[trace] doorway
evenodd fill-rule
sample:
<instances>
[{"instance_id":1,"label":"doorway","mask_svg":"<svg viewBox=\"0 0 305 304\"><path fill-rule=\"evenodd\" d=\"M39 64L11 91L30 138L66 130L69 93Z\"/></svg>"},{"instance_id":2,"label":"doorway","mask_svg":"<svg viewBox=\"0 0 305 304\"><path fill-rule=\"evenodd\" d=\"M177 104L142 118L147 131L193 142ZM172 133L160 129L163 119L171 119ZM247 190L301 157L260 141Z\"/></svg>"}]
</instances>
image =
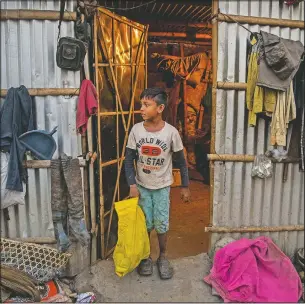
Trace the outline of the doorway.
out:
<instances>
[{"instance_id":1,"label":"doorway","mask_svg":"<svg viewBox=\"0 0 305 304\"><path fill-rule=\"evenodd\" d=\"M131 51L142 55L144 60L135 62L132 58L127 62L119 62L123 55L116 49L117 42L121 46L125 43L112 31L108 36L110 42L108 52L101 44L96 51L104 65L99 64L100 68L96 77L108 80L103 82L103 89L99 115L101 119L99 128L100 132L100 149L104 156L100 161L100 198L100 214L101 232L104 236L101 246L103 259L108 256L116 242L117 219L113 207L114 202L126 197L128 193L124 179L123 164L125 128L122 117L131 118L130 126L139 121L137 98L144 87L162 86L167 92L172 102L166 113L164 118L178 129L183 139L189 170L192 204L182 204L179 187L173 186L171 192L171 208L168 253L170 259L196 255L208 251L211 237L204 231L210 222L210 198L209 163L206 157L210 150L211 114L211 81L212 77L211 56L211 26L209 22L211 15L211 1L99 1L99 4L111 10L112 17L111 26L117 22L117 27L126 26L125 37L132 35L134 27L139 27L137 38L142 37L147 29L140 24L149 25L147 40L142 40L135 47L130 40ZM128 81L135 80L138 67L140 72L139 83L131 85L131 90L126 94L126 82L121 77L126 69L131 69ZM181 62L175 71L169 63L172 59ZM112 138L114 149L102 140ZM110 21L107 25L98 25L109 31ZM156 235L152 234L152 244L157 242ZM103 114L106 110L114 115ZM99 35L106 36L101 29ZM158 252L152 252L154 258ZM104 104L109 98L109 105ZM116 144L117 138L116 133L120 138ZM188 74L185 78L182 73ZM125 45L125 51L129 48ZM143 43L144 49L140 49ZM131 102L135 105L130 107Z\"/></svg>"}]
</instances>

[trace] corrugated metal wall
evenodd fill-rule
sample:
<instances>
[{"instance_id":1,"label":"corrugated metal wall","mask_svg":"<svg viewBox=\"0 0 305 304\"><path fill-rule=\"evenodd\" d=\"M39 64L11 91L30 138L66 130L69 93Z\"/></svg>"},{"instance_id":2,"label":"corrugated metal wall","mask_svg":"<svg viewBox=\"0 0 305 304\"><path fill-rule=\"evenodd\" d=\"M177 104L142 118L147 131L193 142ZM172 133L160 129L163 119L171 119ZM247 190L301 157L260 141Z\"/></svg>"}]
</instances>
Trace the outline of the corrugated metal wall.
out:
<instances>
[{"instance_id":1,"label":"corrugated metal wall","mask_svg":"<svg viewBox=\"0 0 305 304\"><path fill-rule=\"evenodd\" d=\"M58 21L22 20L6 20L1 22L1 89L24 85L28 88L63 88L63 81L68 81L68 87L78 88L80 84L80 77L79 72L64 71L56 66L56 52L58 28ZM1 215L1 236L13 238L18 237L22 238L29 237L50 237L54 236L50 203L51 194L50 169L28 169L29 178L27 187L26 202L24 206L9 207L9 221L4 220L2 211ZM65 96L54 97L49 96L45 97L34 97L36 128L40 129L51 130L58 125L58 130L54 137L57 144L57 150L52 158L57 158L63 152L74 157L81 155L81 145L80 138L76 133L76 114L77 98ZM47 10L59 10L59 0L53 1L46 0L42 1L23 1L1 1L1 9L24 9ZM74 22L62 22L61 36L74 36ZM73 11L76 5L75 1L67 1L66 10Z\"/></svg>"},{"instance_id":2,"label":"corrugated metal wall","mask_svg":"<svg viewBox=\"0 0 305 304\"><path fill-rule=\"evenodd\" d=\"M304 224L304 174L299 172L298 164L289 164L287 182L282 183L283 169L283 164L275 164L274 169L274 178L264 180L252 179L251 174L252 163L230 162L223 163L215 161L215 183L213 209L213 226L220 226L236 227L245 226L274 226ZM256 128L247 127L247 111L245 105L245 91L225 90L217 90L216 129L216 154L247 154L254 155L264 153L267 149L269 140L267 128L264 120L260 119ZM217 81L232 82L246 82L246 48L249 32L237 24L220 22L218 29L218 64ZM252 1L220 1L219 2L220 13L250 16L269 17L283 19L304 20L304 1L297 5L288 7L280 1L268 0ZM279 233L262 233L269 236L284 250L286 254L291 255L297 248L304 247L304 232L283 232ZM261 30L294 40L300 40L304 45L304 30L265 26L244 25L253 32ZM260 234L254 233L252 234L233 234L232 236L237 238L244 237L256 237ZM220 238L225 234L212 234L212 245Z\"/></svg>"}]
</instances>

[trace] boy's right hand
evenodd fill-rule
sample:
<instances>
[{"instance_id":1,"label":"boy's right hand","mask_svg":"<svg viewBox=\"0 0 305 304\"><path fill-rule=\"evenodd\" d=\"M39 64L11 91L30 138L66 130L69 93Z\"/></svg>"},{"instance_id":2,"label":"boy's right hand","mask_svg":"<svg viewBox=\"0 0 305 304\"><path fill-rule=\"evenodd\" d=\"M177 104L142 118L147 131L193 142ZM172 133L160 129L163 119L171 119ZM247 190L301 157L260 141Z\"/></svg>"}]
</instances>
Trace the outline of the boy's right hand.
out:
<instances>
[{"instance_id":1,"label":"boy's right hand","mask_svg":"<svg viewBox=\"0 0 305 304\"><path fill-rule=\"evenodd\" d=\"M130 188L130 192L129 196L132 198L135 197L139 197L139 192L137 186L138 185L131 185Z\"/></svg>"}]
</instances>

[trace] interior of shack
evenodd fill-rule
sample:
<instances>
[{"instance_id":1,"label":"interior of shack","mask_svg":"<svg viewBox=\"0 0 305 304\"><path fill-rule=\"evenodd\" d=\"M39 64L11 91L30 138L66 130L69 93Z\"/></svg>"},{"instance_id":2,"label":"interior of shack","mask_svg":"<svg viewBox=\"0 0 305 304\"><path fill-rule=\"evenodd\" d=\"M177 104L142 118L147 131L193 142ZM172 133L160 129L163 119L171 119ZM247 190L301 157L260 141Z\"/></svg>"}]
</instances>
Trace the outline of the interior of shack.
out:
<instances>
[{"instance_id":1,"label":"interior of shack","mask_svg":"<svg viewBox=\"0 0 305 304\"><path fill-rule=\"evenodd\" d=\"M209 234L204 232L204 227L209 224L210 210L210 181L209 164L207 156L210 150L211 122L212 60L212 50L211 1L176 1L98 1L100 5L114 13L144 25L149 25L147 44L147 83L147 87L163 87L169 96L168 105L163 118L178 129L184 144L184 151L189 169L190 187L192 198L191 204L183 204L180 198L179 184L179 175L175 168L175 161L173 173L175 181L171 191L171 211L168 253L169 258L177 258L196 255L203 252L207 252L209 248ZM107 187L105 182L104 193L106 200L105 205L107 205ZM110 128L106 139L109 140L113 133ZM106 93L102 93L101 100L107 100ZM104 172L103 175L111 176L110 167L109 172ZM153 234L153 242L157 242L157 237ZM158 252L152 252L153 257L157 256ZM111 117L105 117L105 121ZM104 171L109 169L103 167ZM105 156L108 151L104 151Z\"/></svg>"}]
</instances>

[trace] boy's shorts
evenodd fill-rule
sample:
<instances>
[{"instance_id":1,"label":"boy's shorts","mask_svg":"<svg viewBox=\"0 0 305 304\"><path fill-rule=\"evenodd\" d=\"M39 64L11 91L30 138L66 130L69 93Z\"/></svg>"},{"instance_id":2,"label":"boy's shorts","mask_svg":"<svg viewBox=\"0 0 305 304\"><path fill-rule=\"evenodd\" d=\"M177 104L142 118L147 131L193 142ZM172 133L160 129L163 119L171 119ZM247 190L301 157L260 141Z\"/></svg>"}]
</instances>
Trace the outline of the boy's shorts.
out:
<instances>
[{"instance_id":1,"label":"boy's shorts","mask_svg":"<svg viewBox=\"0 0 305 304\"><path fill-rule=\"evenodd\" d=\"M148 232L149 232L155 229L158 234L162 234L166 233L169 229L169 219L170 197L170 187L155 190L151 190L138 185L140 195L139 204L143 211L145 215L146 219L146 223Z\"/></svg>"}]
</instances>

